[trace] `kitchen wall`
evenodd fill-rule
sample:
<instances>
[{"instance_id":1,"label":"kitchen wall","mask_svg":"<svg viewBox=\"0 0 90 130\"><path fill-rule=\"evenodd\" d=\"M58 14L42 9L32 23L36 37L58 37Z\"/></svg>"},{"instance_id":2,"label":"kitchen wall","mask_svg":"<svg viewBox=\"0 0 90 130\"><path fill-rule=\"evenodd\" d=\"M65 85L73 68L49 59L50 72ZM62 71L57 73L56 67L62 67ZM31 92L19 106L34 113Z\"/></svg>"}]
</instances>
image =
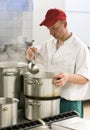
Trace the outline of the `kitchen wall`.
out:
<instances>
[{"instance_id":1,"label":"kitchen wall","mask_svg":"<svg viewBox=\"0 0 90 130\"><path fill-rule=\"evenodd\" d=\"M24 29L26 29L24 23L26 17L26 21L28 16L29 15L31 19L29 19L30 21L33 19L31 18L30 14L32 11L31 9L30 11L29 3L28 5L29 1L31 1L30 3L32 4L32 0L19 0L20 1L16 0L0 0L0 45L3 44L8 44L12 42L15 42L13 41L17 39L16 38L23 35L24 33L22 32L26 30ZM32 22L31 22L28 25L29 30L32 25ZM25 16L24 14L25 14L27 15ZM30 34L32 34L31 32Z\"/></svg>"},{"instance_id":2,"label":"kitchen wall","mask_svg":"<svg viewBox=\"0 0 90 130\"><path fill-rule=\"evenodd\" d=\"M86 43L87 46L90 46L90 37L89 39L90 35L90 0L77 0L79 1L66 0L65 5L65 9L67 13L69 24L70 29L82 40Z\"/></svg>"}]
</instances>

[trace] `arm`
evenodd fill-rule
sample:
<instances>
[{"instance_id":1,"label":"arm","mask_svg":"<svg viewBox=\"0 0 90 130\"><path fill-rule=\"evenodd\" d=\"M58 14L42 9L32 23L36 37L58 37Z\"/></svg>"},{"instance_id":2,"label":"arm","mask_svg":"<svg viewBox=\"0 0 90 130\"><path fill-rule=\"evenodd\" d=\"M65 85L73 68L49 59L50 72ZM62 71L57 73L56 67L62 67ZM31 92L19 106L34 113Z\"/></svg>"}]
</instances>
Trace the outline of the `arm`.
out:
<instances>
[{"instance_id":1,"label":"arm","mask_svg":"<svg viewBox=\"0 0 90 130\"><path fill-rule=\"evenodd\" d=\"M69 81L75 84L82 85L86 84L89 80L83 76L78 74L69 74L69 76L68 81Z\"/></svg>"},{"instance_id":2,"label":"arm","mask_svg":"<svg viewBox=\"0 0 90 130\"><path fill-rule=\"evenodd\" d=\"M78 74L73 74L65 73L61 73L59 74L54 76L54 78L59 79L54 81L54 82L56 85L57 86L64 86L66 82L70 82L75 84L82 85L86 84L89 80L83 76Z\"/></svg>"}]
</instances>

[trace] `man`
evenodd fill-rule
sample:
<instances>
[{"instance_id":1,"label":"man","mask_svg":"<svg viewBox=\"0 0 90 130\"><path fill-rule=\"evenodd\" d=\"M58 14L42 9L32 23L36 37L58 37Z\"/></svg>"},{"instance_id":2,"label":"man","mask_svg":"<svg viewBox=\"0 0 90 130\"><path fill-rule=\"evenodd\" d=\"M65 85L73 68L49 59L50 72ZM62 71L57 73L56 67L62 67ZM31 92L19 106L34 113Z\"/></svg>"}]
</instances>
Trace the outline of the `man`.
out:
<instances>
[{"instance_id":1,"label":"man","mask_svg":"<svg viewBox=\"0 0 90 130\"><path fill-rule=\"evenodd\" d=\"M56 73L54 77L55 79L59 79L54 81L57 87L60 87L60 97L61 95L60 102L60 113L74 110L78 112L80 115L80 117L83 117L83 107L82 100L84 100L89 97L87 97L87 93L88 83L90 79L90 55L88 49L84 43L79 39L71 32L69 30L67 26L67 18L66 14L63 10L54 8L48 10L45 16L45 18L40 24L40 26L46 26L50 33L53 37L42 44L37 48L33 47L32 48L28 48L26 54L27 59L31 59L33 55L34 54L35 61L38 62L43 65L46 71L51 71ZM41 55L41 59L40 57Z\"/></svg>"}]
</instances>

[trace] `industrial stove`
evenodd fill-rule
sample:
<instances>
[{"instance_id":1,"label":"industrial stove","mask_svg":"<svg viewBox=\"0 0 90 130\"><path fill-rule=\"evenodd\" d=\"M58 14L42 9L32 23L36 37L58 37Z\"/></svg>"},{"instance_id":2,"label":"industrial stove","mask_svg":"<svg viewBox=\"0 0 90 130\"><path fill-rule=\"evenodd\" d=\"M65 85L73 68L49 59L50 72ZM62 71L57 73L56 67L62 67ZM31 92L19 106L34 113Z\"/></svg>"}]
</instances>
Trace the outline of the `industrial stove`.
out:
<instances>
[{"instance_id":1,"label":"industrial stove","mask_svg":"<svg viewBox=\"0 0 90 130\"><path fill-rule=\"evenodd\" d=\"M21 117L20 113L19 115L18 124L12 126L1 128L0 130L52 130L50 129L55 130L59 130L57 129L61 130L69 130L69 127L68 129L64 129L62 128L67 128L67 126L64 127L64 124L62 123L63 125L60 126L60 122L64 122L70 120L70 119L72 120L77 118L78 119L82 119L80 118L78 113L74 111L69 111L71 112L68 112L60 114L50 117L48 117L36 120L28 120L23 117ZM70 129L73 130L78 130L76 129ZM61 126L61 129L60 128Z\"/></svg>"}]
</instances>

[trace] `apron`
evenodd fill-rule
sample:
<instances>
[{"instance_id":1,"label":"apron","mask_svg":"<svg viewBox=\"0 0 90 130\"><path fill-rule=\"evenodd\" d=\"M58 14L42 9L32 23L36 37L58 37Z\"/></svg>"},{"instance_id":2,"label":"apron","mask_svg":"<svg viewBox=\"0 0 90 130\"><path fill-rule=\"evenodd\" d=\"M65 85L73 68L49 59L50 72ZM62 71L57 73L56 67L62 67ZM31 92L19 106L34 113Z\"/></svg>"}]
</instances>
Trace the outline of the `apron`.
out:
<instances>
[{"instance_id":1,"label":"apron","mask_svg":"<svg viewBox=\"0 0 90 130\"><path fill-rule=\"evenodd\" d=\"M60 101L60 113L62 113L70 111L75 111L79 114L82 119L83 117L83 102L81 101L69 101L63 98L61 98Z\"/></svg>"}]
</instances>

